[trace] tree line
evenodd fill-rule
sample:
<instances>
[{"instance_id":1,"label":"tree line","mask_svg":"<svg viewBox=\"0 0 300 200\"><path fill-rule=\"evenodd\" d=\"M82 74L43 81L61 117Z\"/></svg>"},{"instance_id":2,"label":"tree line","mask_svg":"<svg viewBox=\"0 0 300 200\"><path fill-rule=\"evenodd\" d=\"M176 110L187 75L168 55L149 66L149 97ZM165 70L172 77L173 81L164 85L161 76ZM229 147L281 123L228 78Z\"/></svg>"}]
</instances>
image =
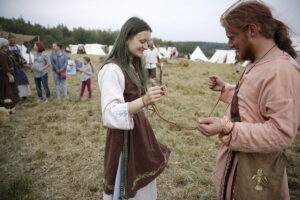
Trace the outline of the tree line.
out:
<instances>
[{"instance_id":1,"label":"tree line","mask_svg":"<svg viewBox=\"0 0 300 200\"><path fill-rule=\"evenodd\" d=\"M47 48L51 48L52 42L58 42L66 46L70 44L78 44L97 43L107 45L112 45L114 42L119 32L119 31L106 30L94 29L85 29L81 27L70 29L64 24L60 24L56 26L52 27L48 26L46 27L39 24L34 24L29 21L25 21L22 17L9 19L8 18L0 17L0 28L5 31L10 32L28 35L34 35L39 36L40 40L44 43ZM198 41L166 41L158 38L154 38L155 45L163 47L171 46L175 46L180 53L185 54L191 54L196 47L200 45L200 47L207 57L211 57L216 49L228 49L225 43L204 42ZM32 48L32 42L30 47L28 48Z\"/></svg>"}]
</instances>

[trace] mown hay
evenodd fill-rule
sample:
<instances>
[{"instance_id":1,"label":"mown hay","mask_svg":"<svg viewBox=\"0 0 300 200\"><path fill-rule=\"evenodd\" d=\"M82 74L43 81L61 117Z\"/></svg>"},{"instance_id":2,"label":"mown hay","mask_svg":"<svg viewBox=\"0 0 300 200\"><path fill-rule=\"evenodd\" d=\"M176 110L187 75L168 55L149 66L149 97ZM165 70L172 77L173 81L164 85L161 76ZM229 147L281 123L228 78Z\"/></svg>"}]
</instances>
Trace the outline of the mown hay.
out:
<instances>
[{"instance_id":1,"label":"mown hay","mask_svg":"<svg viewBox=\"0 0 300 200\"><path fill-rule=\"evenodd\" d=\"M161 63L168 64L168 59L166 58L161 58L160 61Z\"/></svg>"},{"instance_id":2,"label":"mown hay","mask_svg":"<svg viewBox=\"0 0 300 200\"><path fill-rule=\"evenodd\" d=\"M104 62L107 57L108 56L99 56L99 62L100 64Z\"/></svg>"},{"instance_id":3,"label":"mown hay","mask_svg":"<svg viewBox=\"0 0 300 200\"><path fill-rule=\"evenodd\" d=\"M184 67L188 67L189 65L189 61L186 59L182 58L182 60L181 58L179 62L180 66Z\"/></svg>"}]
</instances>

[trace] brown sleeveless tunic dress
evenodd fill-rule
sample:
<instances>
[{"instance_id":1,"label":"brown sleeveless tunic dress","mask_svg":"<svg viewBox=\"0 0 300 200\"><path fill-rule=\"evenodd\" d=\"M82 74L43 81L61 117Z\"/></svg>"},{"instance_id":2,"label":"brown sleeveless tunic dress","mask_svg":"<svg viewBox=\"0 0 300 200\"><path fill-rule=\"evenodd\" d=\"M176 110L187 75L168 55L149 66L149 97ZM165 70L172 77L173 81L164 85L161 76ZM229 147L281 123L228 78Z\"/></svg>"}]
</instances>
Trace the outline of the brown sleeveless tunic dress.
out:
<instances>
[{"instance_id":1,"label":"brown sleeveless tunic dress","mask_svg":"<svg viewBox=\"0 0 300 200\"><path fill-rule=\"evenodd\" d=\"M145 112L139 112L133 115L134 129L129 131L128 157L128 195L131 199L136 195L136 191L144 187L154 180L165 168L169 159L170 151L166 146L158 142L156 138L149 122L144 113ZM108 129L107 134L105 151L104 162L104 192L109 195L113 193L120 155L122 151L124 130L112 129ZM120 64L113 62L121 68L125 78L125 85L124 96L125 102L129 102L141 97L142 92L130 79L124 68Z\"/></svg>"}]
</instances>

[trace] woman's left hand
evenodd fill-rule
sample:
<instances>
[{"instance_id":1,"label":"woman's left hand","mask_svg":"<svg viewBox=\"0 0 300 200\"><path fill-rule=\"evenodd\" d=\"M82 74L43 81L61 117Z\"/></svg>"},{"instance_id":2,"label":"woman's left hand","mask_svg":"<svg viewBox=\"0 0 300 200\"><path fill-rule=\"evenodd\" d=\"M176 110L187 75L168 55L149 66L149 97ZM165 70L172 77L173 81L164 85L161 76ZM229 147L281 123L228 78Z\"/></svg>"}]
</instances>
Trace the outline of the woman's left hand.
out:
<instances>
[{"instance_id":1,"label":"woman's left hand","mask_svg":"<svg viewBox=\"0 0 300 200\"><path fill-rule=\"evenodd\" d=\"M145 102L145 106L152 104L158 101L159 101L160 98L165 95L167 91L166 90L166 86L156 86L149 88L146 94L145 95L145 99L144 97Z\"/></svg>"}]
</instances>

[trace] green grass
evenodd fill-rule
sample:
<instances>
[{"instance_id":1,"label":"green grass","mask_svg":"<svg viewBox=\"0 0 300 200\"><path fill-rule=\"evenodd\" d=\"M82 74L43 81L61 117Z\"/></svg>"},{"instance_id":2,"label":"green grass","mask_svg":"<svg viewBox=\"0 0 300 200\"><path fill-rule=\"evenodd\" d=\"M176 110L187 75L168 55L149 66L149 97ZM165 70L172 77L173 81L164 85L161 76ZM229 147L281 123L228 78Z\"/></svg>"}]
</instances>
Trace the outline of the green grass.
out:
<instances>
[{"instance_id":1,"label":"green grass","mask_svg":"<svg viewBox=\"0 0 300 200\"><path fill-rule=\"evenodd\" d=\"M83 100L79 101L80 83L79 75L68 77L69 99L56 100L52 74L50 73L49 84L53 96L49 104L37 103L32 73L28 69L27 72L34 95L26 101L19 104L10 121L0 126L0 199L67 199L90 200L102 198L102 176L106 130L102 127L100 101L100 95L97 83L97 74L95 73L92 80L93 99L89 101L86 93ZM147 113L157 138L172 150L169 165L158 179L158 194L159 200L199 200L215 199L214 175L215 161L220 142L216 137L206 138L196 131L178 131L162 122L158 118ZM163 81L168 88L168 94L157 105L162 115L182 125L193 126L198 118L207 116L218 98L218 95L207 88L207 76L217 74L223 77L227 81L233 83L237 80L238 75L234 73L234 67L230 65L218 65L207 63L192 63L186 69L180 66L175 62L165 65ZM299 157L300 147L300 140L299 135L288 152L288 169L291 199L299 199L300 177L300 161ZM213 115L222 116L226 108L225 104L220 103ZM90 56L97 72L100 61L97 56Z\"/></svg>"}]
</instances>

